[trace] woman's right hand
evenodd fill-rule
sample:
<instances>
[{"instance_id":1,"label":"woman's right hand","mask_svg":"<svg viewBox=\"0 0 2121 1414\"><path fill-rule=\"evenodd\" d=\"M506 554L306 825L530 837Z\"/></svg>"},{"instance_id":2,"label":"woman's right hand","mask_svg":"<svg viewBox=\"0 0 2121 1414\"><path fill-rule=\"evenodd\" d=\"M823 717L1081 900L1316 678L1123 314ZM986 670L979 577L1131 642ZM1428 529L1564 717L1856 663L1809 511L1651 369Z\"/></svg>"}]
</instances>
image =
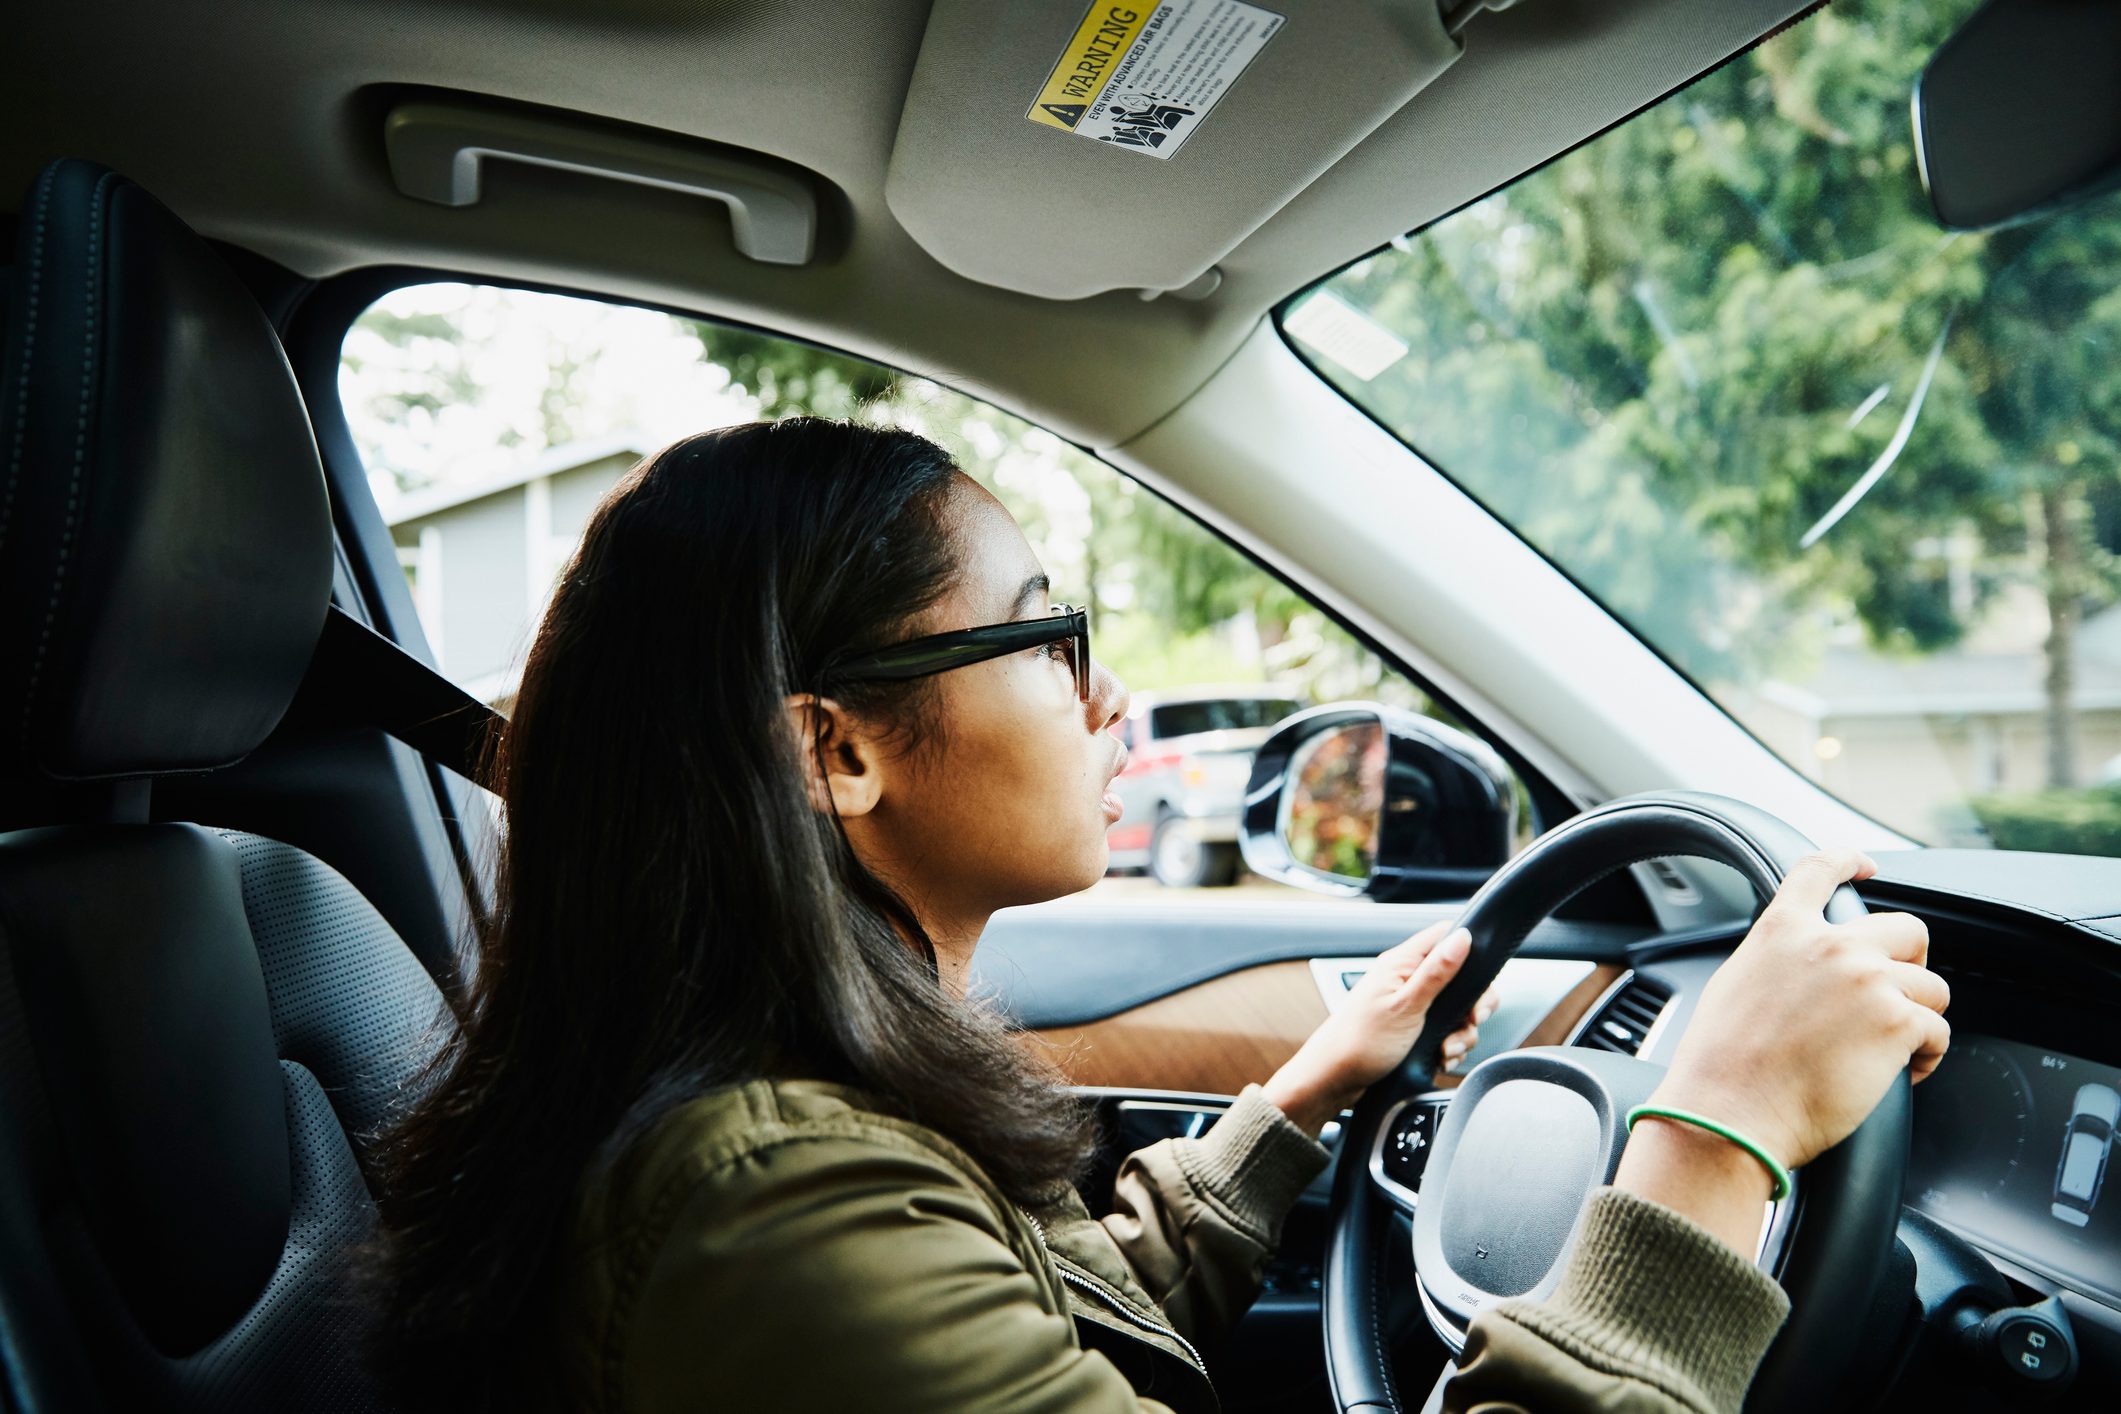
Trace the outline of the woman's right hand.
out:
<instances>
[{"instance_id":1,"label":"woman's right hand","mask_svg":"<svg viewBox=\"0 0 2121 1414\"><path fill-rule=\"evenodd\" d=\"M1743 942L1709 980L1653 1103L1689 1110L1733 1127L1792 1168L1813 1159L1853 1132L1904 1068L1917 1083L1934 1070L1949 1044L1947 983L1926 967L1928 935L1924 922L1907 913L1875 913L1839 926L1825 921L1822 909L1841 883L1874 875L1876 863L1854 848L1817 851L1796 863ZM1680 1209L1730 1239L1757 1227L1765 1170L1735 1146L1694 1126L1648 1119L1638 1124L1614 1183Z\"/></svg>"},{"instance_id":2,"label":"woman's right hand","mask_svg":"<svg viewBox=\"0 0 2121 1414\"><path fill-rule=\"evenodd\" d=\"M1789 1167L1803 1164L1847 1137L1871 1111L1899 1072L1910 1067L1917 1082L1934 1070L1949 1044L1948 985L1927 967L1928 931L1921 919L1907 913L1874 913L1845 924L1828 924L1821 915L1830 895L1845 881L1872 877L1878 866L1859 850L1843 849L1814 853L1797 862L1740 946L1709 980L1654 1102L1701 1112L1751 1136Z\"/></svg>"}]
</instances>

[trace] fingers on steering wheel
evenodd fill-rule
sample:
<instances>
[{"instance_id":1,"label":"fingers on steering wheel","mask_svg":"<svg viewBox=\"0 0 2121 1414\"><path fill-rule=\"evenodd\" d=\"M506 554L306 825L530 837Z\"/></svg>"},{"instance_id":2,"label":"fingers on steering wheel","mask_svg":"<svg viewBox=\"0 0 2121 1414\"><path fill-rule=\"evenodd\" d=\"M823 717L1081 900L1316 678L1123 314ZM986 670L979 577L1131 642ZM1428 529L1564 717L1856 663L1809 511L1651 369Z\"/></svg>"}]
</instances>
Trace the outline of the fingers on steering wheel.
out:
<instances>
[{"instance_id":1,"label":"fingers on steering wheel","mask_svg":"<svg viewBox=\"0 0 2121 1414\"><path fill-rule=\"evenodd\" d=\"M1888 974L1908 998L1919 1005L1941 1014L1948 1008L1950 1000L1950 986L1942 977L1925 967L1912 962L1893 961L1887 963Z\"/></svg>"},{"instance_id":2,"label":"fingers on steering wheel","mask_svg":"<svg viewBox=\"0 0 2121 1414\"><path fill-rule=\"evenodd\" d=\"M1419 964L1451 929L1450 920L1438 920L1387 951L1377 960L1384 966L1409 970Z\"/></svg>"},{"instance_id":3,"label":"fingers on steering wheel","mask_svg":"<svg viewBox=\"0 0 2121 1414\"><path fill-rule=\"evenodd\" d=\"M1914 1041L1909 1062L1910 1081L1918 1084L1933 1073L1948 1050L1950 1039L1950 1025L1939 1013L1922 1006L1910 1006L1909 1028Z\"/></svg>"},{"instance_id":4,"label":"fingers on steering wheel","mask_svg":"<svg viewBox=\"0 0 2121 1414\"><path fill-rule=\"evenodd\" d=\"M1427 949L1426 954L1391 999L1395 1008L1425 1008L1456 973L1468 954L1470 943L1470 934L1461 928L1452 930Z\"/></svg>"},{"instance_id":5,"label":"fingers on steering wheel","mask_svg":"<svg viewBox=\"0 0 2121 1414\"><path fill-rule=\"evenodd\" d=\"M1855 924L1891 958L1899 962L1921 965L1926 963L1929 939L1928 927L1920 918L1908 913L1873 913Z\"/></svg>"},{"instance_id":6,"label":"fingers on steering wheel","mask_svg":"<svg viewBox=\"0 0 2121 1414\"><path fill-rule=\"evenodd\" d=\"M1799 859L1788 871L1771 904L1811 915L1821 914L1832 895L1845 881L1868 878L1876 872L1877 864L1867 855L1851 846L1818 850Z\"/></svg>"},{"instance_id":7,"label":"fingers on steering wheel","mask_svg":"<svg viewBox=\"0 0 2121 1414\"><path fill-rule=\"evenodd\" d=\"M1459 1062L1478 1045L1478 1026L1470 1022L1445 1038L1439 1048L1445 1070L1454 1069Z\"/></svg>"},{"instance_id":8,"label":"fingers on steering wheel","mask_svg":"<svg viewBox=\"0 0 2121 1414\"><path fill-rule=\"evenodd\" d=\"M1437 943L1449 930L1449 921L1439 921L1380 954L1363 973L1354 990L1383 998L1395 1007L1399 1005L1407 982Z\"/></svg>"}]
</instances>

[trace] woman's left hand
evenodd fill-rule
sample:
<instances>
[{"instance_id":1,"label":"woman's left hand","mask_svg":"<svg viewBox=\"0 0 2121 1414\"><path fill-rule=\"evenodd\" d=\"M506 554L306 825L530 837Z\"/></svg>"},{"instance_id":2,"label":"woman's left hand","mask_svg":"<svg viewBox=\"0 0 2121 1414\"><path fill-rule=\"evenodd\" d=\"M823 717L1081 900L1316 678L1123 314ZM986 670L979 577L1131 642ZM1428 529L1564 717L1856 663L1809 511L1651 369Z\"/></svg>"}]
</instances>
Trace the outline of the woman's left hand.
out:
<instances>
[{"instance_id":1,"label":"woman's left hand","mask_svg":"<svg viewBox=\"0 0 2121 1414\"><path fill-rule=\"evenodd\" d=\"M1379 956L1349 992L1342 1009L1331 1015L1264 1087L1267 1095L1297 1124L1313 1134L1403 1060L1425 1026L1431 1002L1461 967L1471 942L1467 932L1442 921ZM1484 994L1464 1023L1442 1043L1440 1062L1445 1070L1453 1068L1477 1044L1477 1026L1494 1012L1498 999L1492 990Z\"/></svg>"}]
</instances>

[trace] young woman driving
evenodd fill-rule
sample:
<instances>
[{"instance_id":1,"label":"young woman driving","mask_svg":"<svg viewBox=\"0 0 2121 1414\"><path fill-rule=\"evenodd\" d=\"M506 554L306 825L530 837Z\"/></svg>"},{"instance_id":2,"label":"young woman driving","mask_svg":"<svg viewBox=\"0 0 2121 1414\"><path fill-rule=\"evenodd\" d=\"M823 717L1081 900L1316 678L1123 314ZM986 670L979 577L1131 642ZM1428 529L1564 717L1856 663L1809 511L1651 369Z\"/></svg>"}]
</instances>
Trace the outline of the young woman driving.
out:
<instances>
[{"instance_id":1,"label":"young woman driving","mask_svg":"<svg viewBox=\"0 0 2121 1414\"><path fill-rule=\"evenodd\" d=\"M506 805L497 890L460 1020L425 1089L388 1137L376 1271L388 1350L410 1387L445 1408L1091 1411L1214 1407L1200 1355L1251 1302L1286 1210L1327 1160L1319 1128L1402 1058L1468 943L1439 925L1384 954L1338 1013L1201 1138L1160 1143L1125 1160L1110 1216L1093 1220L1072 1187L1093 1137L1085 1110L994 1016L963 994L972 954L993 911L1077 892L1103 874L1126 690L1090 657L1084 617L1049 600L1046 576L1008 512L929 442L905 432L797 418L703 433L638 466L598 508L537 632L490 778ZM1662 1121L1639 1127L1614 1185L1597 1193L1566 1281L1546 1304L1510 1303L1481 1315L1450 1401L1457 1408L1733 1408L1787 1305L1748 1258L1770 1181L1750 1154L1704 1131ZM1869 862L1848 851L1806 860L1706 992L1658 1098L1733 1125L1794 1166L1847 1135L1902 1067L1933 1068L1948 1039L1921 923L1900 914L1829 927L1819 907ZM1654 1266L1663 1285L1630 1284L1614 1263ZM1461 1056L1474 1037L1471 1017L1445 1049Z\"/></svg>"}]
</instances>

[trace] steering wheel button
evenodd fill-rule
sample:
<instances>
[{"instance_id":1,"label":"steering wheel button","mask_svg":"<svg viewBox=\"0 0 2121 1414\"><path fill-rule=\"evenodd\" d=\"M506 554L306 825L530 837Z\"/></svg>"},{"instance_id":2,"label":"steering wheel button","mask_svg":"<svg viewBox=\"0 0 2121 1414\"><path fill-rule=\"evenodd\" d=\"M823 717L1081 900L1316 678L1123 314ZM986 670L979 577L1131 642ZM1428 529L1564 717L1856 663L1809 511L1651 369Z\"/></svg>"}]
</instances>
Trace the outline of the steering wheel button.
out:
<instances>
[{"instance_id":1,"label":"steering wheel button","mask_svg":"<svg viewBox=\"0 0 2121 1414\"><path fill-rule=\"evenodd\" d=\"M2035 1317L2024 1316L2006 1322L1997 1335L1997 1350L2011 1374L2021 1380L2043 1382L2063 1378L2069 1364L2065 1343L2060 1334Z\"/></svg>"},{"instance_id":2,"label":"steering wheel button","mask_svg":"<svg viewBox=\"0 0 2121 1414\"><path fill-rule=\"evenodd\" d=\"M1383 1160L1387 1175L1409 1189L1416 1189L1425 1170L1443 1108L1442 1104L1418 1103L1406 1108L1384 1147Z\"/></svg>"}]
</instances>

